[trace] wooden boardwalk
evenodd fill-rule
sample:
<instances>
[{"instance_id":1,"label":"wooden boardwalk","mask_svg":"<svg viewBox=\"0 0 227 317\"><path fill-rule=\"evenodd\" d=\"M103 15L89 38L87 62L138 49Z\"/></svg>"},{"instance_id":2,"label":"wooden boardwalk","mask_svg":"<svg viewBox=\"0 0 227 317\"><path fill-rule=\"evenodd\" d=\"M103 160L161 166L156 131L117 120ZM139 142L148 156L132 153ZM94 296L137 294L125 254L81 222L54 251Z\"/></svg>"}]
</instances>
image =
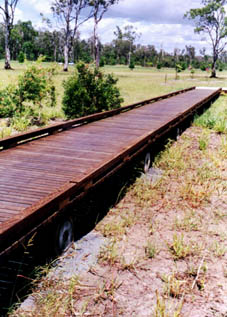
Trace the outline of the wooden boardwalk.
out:
<instances>
[{"instance_id":1,"label":"wooden boardwalk","mask_svg":"<svg viewBox=\"0 0 227 317\"><path fill-rule=\"evenodd\" d=\"M47 218L57 212L81 194L107 176L141 150L143 150L164 131L171 128L177 122L184 119L193 111L219 94L220 90L194 89L175 96L100 120L83 125L4 150L0 152L0 254L27 233Z\"/></svg>"}]
</instances>

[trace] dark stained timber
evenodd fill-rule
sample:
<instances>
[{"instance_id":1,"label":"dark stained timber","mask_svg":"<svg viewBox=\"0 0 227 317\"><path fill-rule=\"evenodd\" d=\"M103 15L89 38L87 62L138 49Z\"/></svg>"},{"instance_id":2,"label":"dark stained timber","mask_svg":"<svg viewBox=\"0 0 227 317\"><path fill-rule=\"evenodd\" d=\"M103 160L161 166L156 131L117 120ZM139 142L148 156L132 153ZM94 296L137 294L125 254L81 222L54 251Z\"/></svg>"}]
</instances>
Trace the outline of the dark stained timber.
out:
<instances>
[{"instance_id":1,"label":"dark stained timber","mask_svg":"<svg viewBox=\"0 0 227 317\"><path fill-rule=\"evenodd\" d=\"M7 253L10 249L17 246L28 235L48 221L54 218L66 206L88 191L93 186L103 181L126 163L143 151L152 143L196 111L219 96L221 89L197 89L193 87L187 89L144 101L130 106L73 120L56 125L17 135L0 141L0 255Z\"/></svg>"}]
</instances>

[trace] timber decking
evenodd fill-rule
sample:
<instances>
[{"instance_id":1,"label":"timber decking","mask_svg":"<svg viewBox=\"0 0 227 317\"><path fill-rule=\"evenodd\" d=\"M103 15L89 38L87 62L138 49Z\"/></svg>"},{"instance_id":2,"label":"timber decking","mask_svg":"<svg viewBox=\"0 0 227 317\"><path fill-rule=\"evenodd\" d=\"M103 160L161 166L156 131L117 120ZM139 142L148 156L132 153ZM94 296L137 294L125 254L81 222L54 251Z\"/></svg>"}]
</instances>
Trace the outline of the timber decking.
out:
<instances>
[{"instance_id":1,"label":"timber decking","mask_svg":"<svg viewBox=\"0 0 227 317\"><path fill-rule=\"evenodd\" d=\"M120 159L127 160L127 154L133 148L147 140L163 129L198 105L212 98L219 90L199 89L194 89L184 93L113 116L52 135L10 148L0 152L0 255L2 240L6 246L7 239L12 240L13 233L18 240L17 232L23 232L22 227L27 227L29 231L37 222L40 216L40 222L45 218L45 211L47 217L56 210L61 202L76 194L78 189L84 184L85 188L90 186L101 172L115 167ZM52 202L55 197L59 198L57 203Z\"/></svg>"}]
</instances>

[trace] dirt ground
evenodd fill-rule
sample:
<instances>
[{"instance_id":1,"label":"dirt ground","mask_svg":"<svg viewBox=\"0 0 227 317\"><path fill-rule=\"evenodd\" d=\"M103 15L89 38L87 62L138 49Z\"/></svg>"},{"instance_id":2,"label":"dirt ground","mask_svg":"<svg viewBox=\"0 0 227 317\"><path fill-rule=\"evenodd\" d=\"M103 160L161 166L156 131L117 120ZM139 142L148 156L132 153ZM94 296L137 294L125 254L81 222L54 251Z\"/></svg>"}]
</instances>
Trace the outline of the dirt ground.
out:
<instances>
[{"instance_id":1,"label":"dirt ground","mask_svg":"<svg viewBox=\"0 0 227 317\"><path fill-rule=\"evenodd\" d=\"M191 127L184 132L176 142L169 144L165 151L155 160L153 166L159 176L155 178L148 174L140 176L129 189L124 197L96 227L92 234L98 234L105 240L96 258L86 270L66 278L50 272L35 289L32 296L32 304L29 309L22 305L12 316L103 316L146 317L150 316L163 317L222 317L227 316L227 222L227 136L196 127ZM67 258L74 257L73 252L69 252ZM85 262L88 254L79 259Z\"/></svg>"}]
</instances>

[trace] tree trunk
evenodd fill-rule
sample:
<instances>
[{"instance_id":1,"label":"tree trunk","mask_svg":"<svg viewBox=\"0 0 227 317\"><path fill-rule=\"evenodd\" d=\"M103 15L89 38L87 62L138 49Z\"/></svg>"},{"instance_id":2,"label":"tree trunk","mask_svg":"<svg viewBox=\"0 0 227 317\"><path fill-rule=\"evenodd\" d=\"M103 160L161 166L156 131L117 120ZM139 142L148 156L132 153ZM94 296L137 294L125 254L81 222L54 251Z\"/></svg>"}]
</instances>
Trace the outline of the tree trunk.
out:
<instances>
[{"instance_id":1,"label":"tree trunk","mask_svg":"<svg viewBox=\"0 0 227 317\"><path fill-rule=\"evenodd\" d=\"M215 52L213 54L213 58L212 67L211 74L210 78L216 78L216 66L217 56Z\"/></svg>"},{"instance_id":2,"label":"tree trunk","mask_svg":"<svg viewBox=\"0 0 227 317\"><path fill-rule=\"evenodd\" d=\"M68 70L68 64L69 54L69 50L67 40L64 46L64 66L63 70L67 72Z\"/></svg>"},{"instance_id":3,"label":"tree trunk","mask_svg":"<svg viewBox=\"0 0 227 317\"><path fill-rule=\"evenodd\" d=\"M57 47L55 42L54 47L54 62L58 61L57 60Z\"/></svg>"},{"instance_id":4,"label":"tree trunk","mask_svg":"<svg viewBox=\"0 0 227 317\"><path fill-rule=\"evenodd\" d=\"M9 46L10 32L10 23L9 18L8 5L8 1L6 0L5 3L5 64L4 68L7 69L11 69L10 60L10 50Z\"/></svg>"},{"instance_id":5,"label":"tree trunk","mask_svg":"<svg viewBox=\"0 0 227 317\"><path fill-rule=\"evenodd\" d=\"M97 69L99 66L100 61L99 58L99 43L97 35L97 24L98 24L95 18L94 23L94 27L93 40L94 48L93 46L94 61L96 65Z\"/></svg>"},{"instance_id":6,"label":"tree trunk","mask_svg":"<svg viewBox=\"0 0 227 317\"><path fill-rule=\"evenodd\" d=\"M68 70L69 59L70 43L70 33L69 22L67 22L67 28L65 36L64 51L64 64L63 71L67 72Z\"/></svg>"},{"instance_id":7,"label":"tree trunk","mask_svg":"<svg viewBox=\"0 0 227 317\"><path fill-rule=\"evenodd\" d=\"M70 27L70 23L69 16L67 17L66 26L65 36L64 51L64 64L63 71L67 72L68 70L69 59L70 43L70 34L71 36Z\"/></svg>"},{"instance_id":8,"label":"tree trunk","mask_svg":"<svg viewBox=\"0 0 227 317\"><path fill-rule=\"evenodd\" d=\"M96 67L98 68L100 64L100 57L99 46L99 42L97 39L96 48Z\"/></svg>"},{"instance_id":9,"label":"tree trunk","mask_svg":"<svg viewBox=\"0 0 227 317\"><path fill-rule=\"evenodd\" d=\"M6 46L5 49L5 64L4 68L7 69L5 70L12 69L10 63L10 51L8 46Z\"/></svg>"},{"instance_id":10,"label":"tree trunk","mask_svg":"<svg viewBox=\"0 0 227 317\"><path fill-rule=\"evenodd\" d=\"M213 58L212 65L211 74L210 78L216 78L216 63L218 58L218 54L216 49L216 45L213 45Z\"/></svg>"},{"instance_id":11,"label":"tree trunk","mask_svg":"<svg viewBox=\"0 0 227 317\"><path fill-rule=\"evenodd\" d=\"M128 65L130 65L131 61L131 51L129 51L128 58Z\"/></svg>"}]
</instances>

